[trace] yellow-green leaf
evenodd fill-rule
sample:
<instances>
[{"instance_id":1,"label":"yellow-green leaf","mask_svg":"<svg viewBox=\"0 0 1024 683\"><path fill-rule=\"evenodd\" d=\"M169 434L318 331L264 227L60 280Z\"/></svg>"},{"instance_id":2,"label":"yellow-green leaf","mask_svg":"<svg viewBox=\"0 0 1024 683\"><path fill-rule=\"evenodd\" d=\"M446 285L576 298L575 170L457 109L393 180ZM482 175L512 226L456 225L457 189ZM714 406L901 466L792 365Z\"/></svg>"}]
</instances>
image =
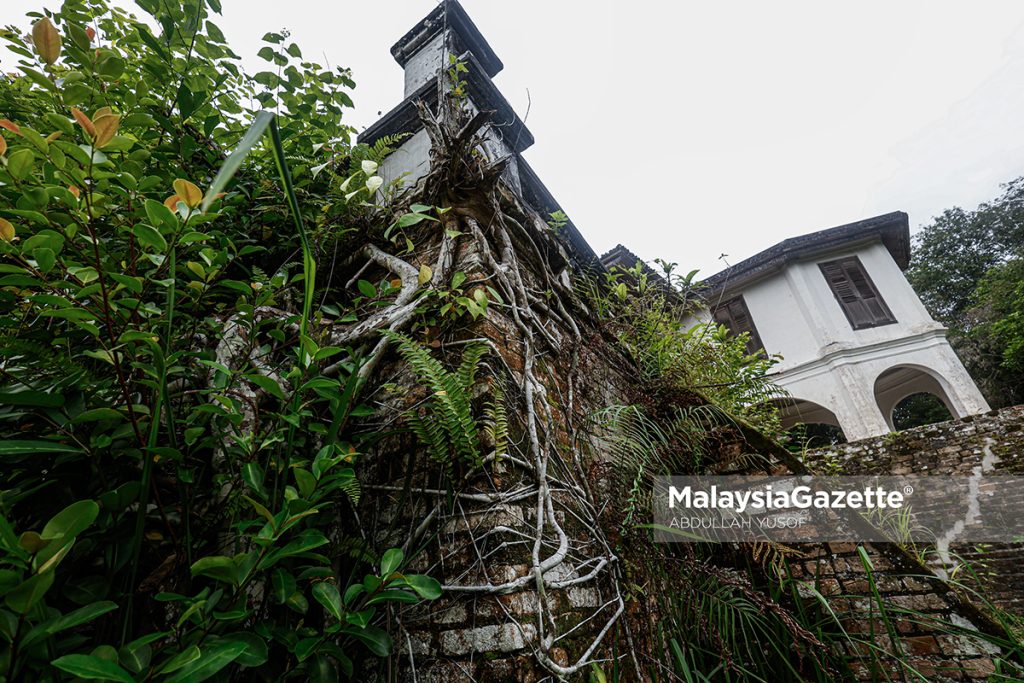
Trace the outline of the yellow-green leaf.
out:
<instances>
[{"instance_id":1,"label":"yellow-green leaf","mask_svg":"<svg viewBox=\"0 0 1024 683\"><path fill-rule=\"evenodd\" d=\"M32 37L35 48L40 57L46 64L51 65L56 61L60 54L61 48L61 39L59 34L49 18L44 18L34 23L32 31Z\"/></svg>"},{"instance_id":2,"label":"yellow-green leaf","mask_svg":"<svg viewBox=\"0 0 1024 683\"><path fill-rule=\"evenodd\" d=\"M424 264L420 267L418 281L421 286L425 284L431 280L432 276L432 270L428 265Z\"/></svg>"},{"instance_id":3,"label":"yellow-green leaf","mask_svg":"<svg viewBox=\"0 0 1024 683\"><path fill-rule=\"evenodd\" d=\"M197 207L201 202L203 197L202 192L194 183L184 179L176 179L173 183L173 187L177 196L181 198L184 203L191 208Z\"/></svg>"},{"instance_id":4,"label":"yellow-green leaf","mask_svg":"<svg viewBox=\"0 0 1024 683\"><path fill-rule=\"evenodd\" d=\"M120 116L113 113L108 106L94 112L93 119L93 124L96 130L94 145L97 148L102 148L112 140L116 134L118 130L120 122Z\"/></svg>"},{"instance_id":5,"label":"yellow-green leaf","mask_svg":"<svg viewBox=\"0 0 1024 683\"><path fill-rule=\"evenodd\" d=\"M0 217L0 238L7 242L11 242L14 240L16 232L14 226L8 221Z\"/></svg>"}]
</instances>

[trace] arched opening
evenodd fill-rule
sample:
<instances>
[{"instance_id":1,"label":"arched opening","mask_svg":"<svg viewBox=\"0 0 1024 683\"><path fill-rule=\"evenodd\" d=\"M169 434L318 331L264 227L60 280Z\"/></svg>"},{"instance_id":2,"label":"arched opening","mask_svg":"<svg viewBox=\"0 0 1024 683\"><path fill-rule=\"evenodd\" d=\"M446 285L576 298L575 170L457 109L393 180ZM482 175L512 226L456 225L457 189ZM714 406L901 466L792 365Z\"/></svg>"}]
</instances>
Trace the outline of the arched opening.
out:
<instances>
[{"instance_id":1,"label":"arched opening","mask_svg":"<svg viewBox=\"0 0 1024 683\"><path fill-rule=\"evenodd\" d=\"M816 448L847 442L835 413L821 405L804 399L786 398L774 400L779 408L782 426L790 439L790 445L799 449Z\"/></svg>"},{"instance_id":2,"label":"arched opening","mask_svg":"<svg viewBox=\"0 0 1024 683\"><path fill-rule=\"evenodd\" d=\"M875 383L874 394L880 410L891 430L906 429L951 419L959 416L950 399L946 387L946 381L938 374L928 368L907 365L890 368L880 374Z\"/></svg>"},{"instance_id":3,"label":"arched opening","mask_svg":"<svg viewBox=\"0 0 1024 683\"><path fill-rule=\"evenodd\" d=\"M915 427L947 421L953 418L949 410L939 397L930 393L923 392L910 395L898 402L893 410L892 419L894 429L901 431Z\"/></svg>"}]
</instances>

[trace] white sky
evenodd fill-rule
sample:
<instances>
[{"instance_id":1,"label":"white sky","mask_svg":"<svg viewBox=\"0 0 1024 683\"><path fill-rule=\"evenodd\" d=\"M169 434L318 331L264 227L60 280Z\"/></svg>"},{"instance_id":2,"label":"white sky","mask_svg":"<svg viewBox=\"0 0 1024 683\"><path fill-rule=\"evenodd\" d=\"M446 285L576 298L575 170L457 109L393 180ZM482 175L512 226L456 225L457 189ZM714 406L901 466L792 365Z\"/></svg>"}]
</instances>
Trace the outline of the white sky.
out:
<instances>
[{"instance_id":1,"label":"white sky","mask_svg":"<svg viewBox=\"0 0 1024 683\"><path fill-rule=\"evenodd\" d=\"M1019 0L865 0L844 3L815 0L735 0L719 2L648 0L462 0L464 6L506 66L494 80L522 117L526 113L528 90L533 103L527 121L537 143L524 155L599 254L621 242L645 259L664 258L709 275L720 269L722 252L734 263L784 238L894 210L907 210L915 227L954 204L969 207L999 194L998 184L1024 173L1024 3ZM217 23L254 72L264 63L255 56L263 32L288 28L306 56L352 67L357 84L352 124L362 129L402 99L402 73L389 54L390 45L434 6L434 0L223 0L224 16ZM3 0L0 23L27 26L23 12L60 5L57 0Z\"/></svg>"}]
</instances>

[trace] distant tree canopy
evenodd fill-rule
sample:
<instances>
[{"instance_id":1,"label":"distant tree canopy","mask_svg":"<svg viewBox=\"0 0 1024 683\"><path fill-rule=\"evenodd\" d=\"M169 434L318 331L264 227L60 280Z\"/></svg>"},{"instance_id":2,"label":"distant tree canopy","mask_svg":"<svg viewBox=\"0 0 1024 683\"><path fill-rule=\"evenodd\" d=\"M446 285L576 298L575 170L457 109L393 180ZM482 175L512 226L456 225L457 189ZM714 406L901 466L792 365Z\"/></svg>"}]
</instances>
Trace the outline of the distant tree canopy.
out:
<instances>
[{"instance_id":1,"label":"distant tree canopy","mask_svg":"<svg viewBox=\"0 0 1024 683\"><path fill-rule=\"evenodd\" d=\"M934 317L949 327L951 342L991 405L998 407L1024 402L1024 181L1024 176L1004 185L1002 195L970 212L957 207L947 210L914 236L914 259L906 275Z\"/></svg>"},{"instance_id":2,"label":"distant tree canopy","mask_svg":"<svg viewBox=\"0 0 1024 683\"><path fill-rule=\"evenodd\" d=\"M938 397L933 394L921 392L911 395L899 402L894 408L892 417L894 428L899 431L934 423L947 421L951 419L950 412Z\"/></svg>"}]
</instances>

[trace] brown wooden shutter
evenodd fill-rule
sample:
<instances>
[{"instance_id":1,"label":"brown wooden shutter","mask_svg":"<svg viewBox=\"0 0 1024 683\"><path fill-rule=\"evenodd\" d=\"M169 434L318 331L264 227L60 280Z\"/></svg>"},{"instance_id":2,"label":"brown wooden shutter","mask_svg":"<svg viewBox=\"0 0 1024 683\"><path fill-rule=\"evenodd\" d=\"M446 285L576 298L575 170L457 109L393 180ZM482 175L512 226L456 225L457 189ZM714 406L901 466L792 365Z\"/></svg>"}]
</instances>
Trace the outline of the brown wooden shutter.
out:
<instances>
[{"instance_id":1,"label":"brown wooden shutter","mask_svg":"<svg viewBox=\"0 0 1024 683\"><path fill-rule=\"evenodd\" d=\"M748 333L747 352L752 355L764 349L749 311L742 297L737 297L719 305L714 312L714 318L717 323L724 325L734 334Z\"/></svg>"},{"instance_id":2,"label":"brown wooden shutter","mask_svg":"<svg viewBox=\"0 0 1024 683\"><path fill-rule=\"evenodd\" d=\"M875 287L858 257L849 257L844 259L822 263L819 266L836 299L854 330L880 326L897 322Z\"/></svg>"}]
</instances>

